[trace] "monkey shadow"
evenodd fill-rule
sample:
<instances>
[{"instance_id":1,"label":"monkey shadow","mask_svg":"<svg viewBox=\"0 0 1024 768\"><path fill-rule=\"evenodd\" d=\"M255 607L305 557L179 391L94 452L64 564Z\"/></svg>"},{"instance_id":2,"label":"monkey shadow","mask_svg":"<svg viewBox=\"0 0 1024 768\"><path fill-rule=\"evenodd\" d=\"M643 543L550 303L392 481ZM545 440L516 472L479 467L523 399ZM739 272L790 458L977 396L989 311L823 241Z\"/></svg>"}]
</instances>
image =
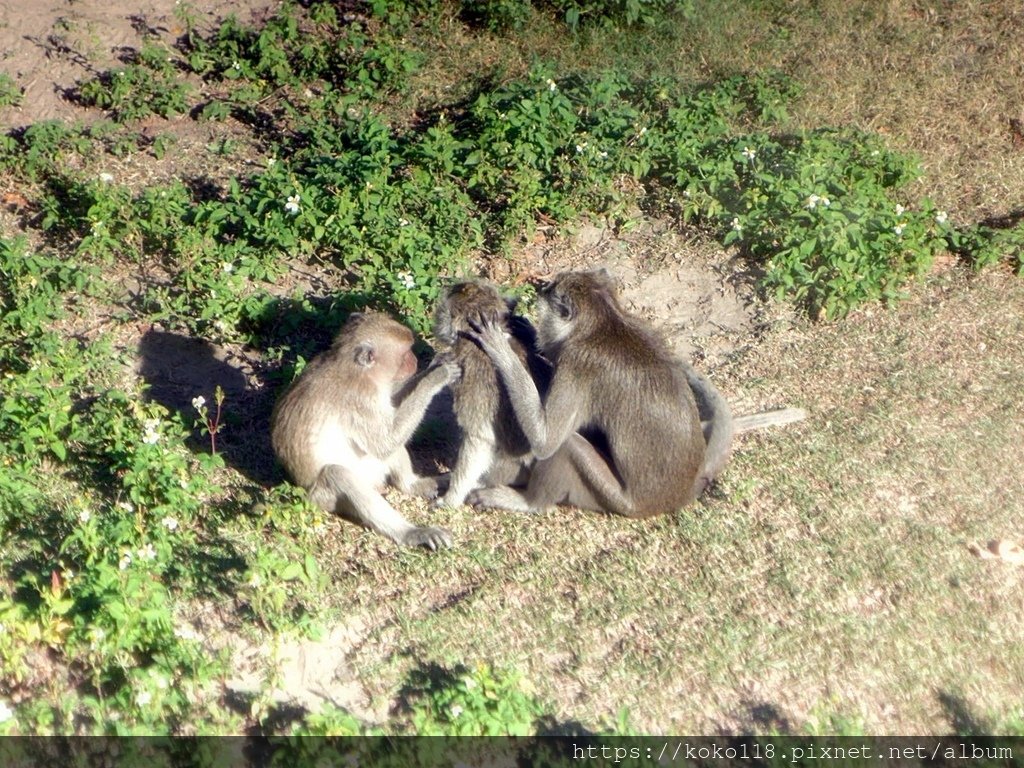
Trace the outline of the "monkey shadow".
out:
<instances>
[{"instance_id":1,"label":"monkey shadow","mask_svg":"<svg viewBox=\"0 0 1024 768\"><path fill-rule=\"evenodd\" d=\"M258 360L243 352L217 346L208 341L168 331L150 329L143 335L138 348L138 373L148 386L147 397L182 417L183 423L197 425L188 446L195 452L216 451L230 465L252 481L265 485L275 482L277 475L267 436L272 398ZM201 431L202 417L196 406L198 397L203 398L208 418L214 421L216 435L206 435ZM219 409L216 401L218 387L223 393L223 402Z\"/></svg>"}]
</instances>

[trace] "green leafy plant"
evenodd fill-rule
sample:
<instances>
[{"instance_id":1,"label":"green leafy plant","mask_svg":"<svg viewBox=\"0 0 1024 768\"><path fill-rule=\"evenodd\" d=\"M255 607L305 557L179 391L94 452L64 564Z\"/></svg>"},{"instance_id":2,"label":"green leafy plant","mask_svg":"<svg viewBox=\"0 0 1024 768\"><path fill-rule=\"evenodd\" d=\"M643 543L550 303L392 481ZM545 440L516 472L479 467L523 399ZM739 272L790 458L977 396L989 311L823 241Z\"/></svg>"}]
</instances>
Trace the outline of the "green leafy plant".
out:
<instances>
[{"instance_id":1,"label":"green leafy plant","mask_svg":"<svg viewBox=\"0 0 1024 768\"><path fill-rule=\"evenodd\" d=\"M432 685L413 693L412 723L416 734L423 736L453 735L464 736L522 736L535 734L538 721L547 709L538 699L527 681L512 671L494 670L481 664L473 670L460 669L444 677L441 685Z\"/></svg>"},{"instance_id":2,"label":"green leafy plant","mask_svg":"<svg viewBox=\"0 0 1024 768\"><path fill-rule=\"evenodd\" d=\"M192 88L180 79L172 58L165 49L153 44L145 44L129 65L104 73L79 85L78 96L83 104L108 110L118 122L137 120L153 114L166 118L187 111Z\"/></svg>"},{"instance_id":3,"label":"green leafy plant","mask_svg":"<svg viewBox=\"0 0 1024 768\"><path fill-rule=\"evenodd\" d=\"M22 97L22 90L11 76L5 73L0 73L0 108L10 106L16 106L20 104Z\"/></svg>"}]
</instances>

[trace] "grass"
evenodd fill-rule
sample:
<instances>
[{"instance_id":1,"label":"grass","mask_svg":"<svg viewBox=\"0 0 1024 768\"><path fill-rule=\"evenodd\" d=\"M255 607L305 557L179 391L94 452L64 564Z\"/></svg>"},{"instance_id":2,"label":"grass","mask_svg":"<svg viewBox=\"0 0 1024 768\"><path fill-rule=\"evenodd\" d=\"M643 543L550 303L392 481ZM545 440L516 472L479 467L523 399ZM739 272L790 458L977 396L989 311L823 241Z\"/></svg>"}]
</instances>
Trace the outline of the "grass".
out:
<instances>
[{"instance_id":1,"label":"grass","mask_svg":"<svg viewBox=\"0 0 1024 768\"><path fill-rule=\"evenodd\" d=\"M437 554L409 551L308 508L274 471L264 431L274 393L355 306L386 306L416 324L429 308L429 292L403 294L386 281L400 267L419 288L468 259L494 274L525 274L537 209L569 225L592 189L573 197L562 184L544 207L470 208L480 200L436 193L465 169L444 166L466 152L444 149L443 118L464 131L465 98L521 85L539 57L554 74L616 70L645 82L672 75L691 85L780 69L804 87L788 127L855 127L922 156L925 174L901 195L930 197L961 224L1016 225L1024 205L1024 156L1002 127L1019 107L1020 14L983 3L923 10L915 3L696 2L685 21L637 31L587 25L574 37L537 15L515 36L472 30L447 6L377 49L352 42L338 81L296 82L254 57L256 109L220 79L191 80L212 121L181 117L157 122L168 139L161 150L130 119L146 102L118 92L123 125L35 126L34 154L7 151L4 233L27 238L3 251L4 429L10 440L0 456L0 616L3 665L0 733L176 733L407 732L504 722L465 679L471 674L514 704L508 722L542 711L557 724L653 733L716 732L872 733L1021 732L1020 568L973 557L970 543L1020 539L1022 480L1006 468L1024 436L1017 402L1024 358L1023 287L1004 265L977 272L941 253L925 262L902 303L863 303L841 322L817 324L767 296L757 298L755 331L710 373L740 412L783 403L809 409L804 424L741 438L725 476L698 505L651 521L626 521L567 509L530 518L498 511L438 510L392 495L407 517L452 529L458 549ZM733 260L714 244L714 216L689 225L663 194L636 198L638 182L622 174L596 189L618 222L655 215L701 243L681 251L737 279L759 264ZM336 638L332 664L318 679L338 710L291 713L274 689L299 690L274 652L305 636ZM352 232L338 234L309 212L347 194L377 194L384 195ZM228 391L216 457L190 400L218 384ZM337 132L330 88L358 90L357 114ZM385 236L400 220L414 225L395 256ZM298 47L304 31L331 29L328 17L282 32ZM673 262L654 240L641 268ZM259 682L243 690L227 683L246 672ZM362 263L352 241L384 255ZM283 202L294 195L301 214L290 220ZM187 111L183 89L168 114ZM473 717L451 717L453 700ZM372 148L369 164L352 147ZM358 283L373 267L380 280Z\"/></svg>"}]
</instances>

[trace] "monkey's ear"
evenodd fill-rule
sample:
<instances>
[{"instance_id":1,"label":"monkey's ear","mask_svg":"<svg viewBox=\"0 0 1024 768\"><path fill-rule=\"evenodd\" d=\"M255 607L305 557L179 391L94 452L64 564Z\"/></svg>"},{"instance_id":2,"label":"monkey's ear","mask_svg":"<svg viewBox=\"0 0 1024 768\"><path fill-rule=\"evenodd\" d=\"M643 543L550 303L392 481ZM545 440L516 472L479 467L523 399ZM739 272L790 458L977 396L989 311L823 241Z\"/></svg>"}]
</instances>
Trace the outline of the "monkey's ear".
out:
<instances>
[{"instance_id":1,"label":"monkey's ear","mask_svg":"<svg viewBox=\"0 0 1024 768\"><path fill-rule=\"evenodd\" d=\"M362 342L355 347L353 358L356 364L364 368L370 367L375 362L375 351L373 345L369 342Z\"/></svg>"},{"instance_id":2,"label":"monkey's ear","mask_svg":"<svg viewBox=\"0 0 1024 768\"><path fill-rule=\"evenodd\" d=\"M600 284L605 288L612 288L614 281L614 279L611 273L607 268L602 266L590 270L590 275Z\"/></svg>"}]
</instances>

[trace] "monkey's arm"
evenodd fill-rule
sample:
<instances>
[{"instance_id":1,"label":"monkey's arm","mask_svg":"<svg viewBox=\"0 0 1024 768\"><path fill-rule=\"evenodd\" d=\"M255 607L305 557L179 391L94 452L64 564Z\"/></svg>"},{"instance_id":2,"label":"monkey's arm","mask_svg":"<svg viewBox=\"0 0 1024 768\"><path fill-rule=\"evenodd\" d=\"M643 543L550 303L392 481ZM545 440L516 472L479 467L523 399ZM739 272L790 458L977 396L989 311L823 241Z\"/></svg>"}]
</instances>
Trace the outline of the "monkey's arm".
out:
<instances>
[{"instance_id":1,"label":"monkey's arm","mask_svg":"<svg viewBox=\"0 0 1024 768\"><path fill-rule=\"evenodd\" d=\"M529 372L515 353L503 328L492 323L485 323L479 327L474 337L489 356L502 377L519 424L528 440L533 454L540 459L545 459L553 455L574 431L577 425L574 398L565 396L564 387L559 389L556 377L548 398L548 407L542 404L537 387Z\"/></svg>"},{"instance_id":2,"label":"monkey's arm","mask_svg":"<svg viewBox=\"0 0 1024 768\"><path fill-rule=\"evenodd\" d=\"M407 443L422 420L428 406L436 394L447 385L457 380L460 374L459 365L449 358L444 358L438 363L416 378L412 387L405 386L399 393L400 400L397 406L389 434L380 435L379 440L375 445L375 453L381 457L388 457Z\"/></svg>"}]
</instances>

